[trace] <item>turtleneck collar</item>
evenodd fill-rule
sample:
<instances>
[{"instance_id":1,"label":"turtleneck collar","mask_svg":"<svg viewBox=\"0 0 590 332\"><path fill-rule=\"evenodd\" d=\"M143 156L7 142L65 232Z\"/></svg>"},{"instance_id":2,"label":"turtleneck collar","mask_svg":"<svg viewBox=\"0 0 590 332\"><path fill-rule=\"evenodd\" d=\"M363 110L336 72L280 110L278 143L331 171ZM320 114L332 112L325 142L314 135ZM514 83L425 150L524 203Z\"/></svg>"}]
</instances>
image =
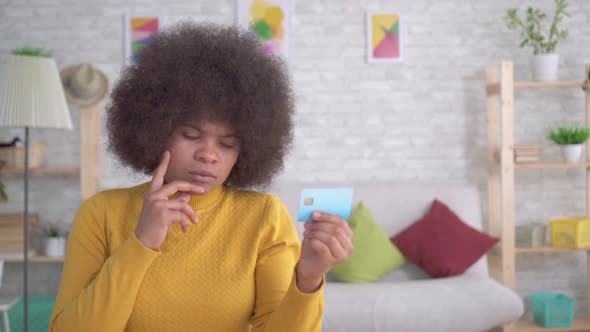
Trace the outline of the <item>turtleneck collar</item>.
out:
<instances>
[{"instance_id":1,"label":"turtleneck collar","mask_svg":"<svg viewBox=\"0 0 590 332\"><path fill-rule=\"evenodd\" d=\"M222 196L225 189L225 185L220 185L210 192L205 194L197 195L192 195L188 203L196 210L202 210L207 208L215 204Z\"/></svg>"}]
</instances>

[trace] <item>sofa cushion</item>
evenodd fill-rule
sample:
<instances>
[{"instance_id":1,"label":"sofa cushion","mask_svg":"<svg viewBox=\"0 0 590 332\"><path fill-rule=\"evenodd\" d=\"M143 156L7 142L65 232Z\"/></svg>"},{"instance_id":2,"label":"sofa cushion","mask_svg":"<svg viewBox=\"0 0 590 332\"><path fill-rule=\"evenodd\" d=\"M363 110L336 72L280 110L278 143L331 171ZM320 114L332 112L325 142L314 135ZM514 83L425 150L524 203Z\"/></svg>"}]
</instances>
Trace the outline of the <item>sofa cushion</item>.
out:
<instances>
[{"instance_id":1,"label":"sofa cushion","mask_svg":"<svg viewBox=\"0 0 590 332\"><path fill-rule=\"evenodd\" d=\"M515 292L490 278L470 275L463 275L446 278L390 283L350 284L333 282L326 283L324 291L325 303L322 332L379 332L392 331L415 332L465 332L486 331L494 327L506 324L519 318L523 313L523 301Z\"/></svg>"},{"instance_id":2,"label":"sofa cushion","mask_svg":"<svg viewBox=\"0 0 590 332\"><path fill-rule=\"evenodd\" d=\"M333 280L353 283L372 282L377 281L390 272L406 263L405 259L397 247L390 241L389 237L380 226L376 224L369 210L361 201L351 214L348 221L353 234L352 240L355 250L346 261L333 267L330 273Z\"/></svg>"},{"instance_id":3,"label":"sofa cushion","mask_svg":"<svg viewBox=\"0 0 590 332\"><path fill-rule=\"evenodd\" d=\"M475 229L466 224L445 204L435 199L430 209L425 216L401 232L392 237L393 242L407 258L426 271L431 277L438 278L462 274L481 257L487 253L499 240Z\"/></svg>"}]
</instances>

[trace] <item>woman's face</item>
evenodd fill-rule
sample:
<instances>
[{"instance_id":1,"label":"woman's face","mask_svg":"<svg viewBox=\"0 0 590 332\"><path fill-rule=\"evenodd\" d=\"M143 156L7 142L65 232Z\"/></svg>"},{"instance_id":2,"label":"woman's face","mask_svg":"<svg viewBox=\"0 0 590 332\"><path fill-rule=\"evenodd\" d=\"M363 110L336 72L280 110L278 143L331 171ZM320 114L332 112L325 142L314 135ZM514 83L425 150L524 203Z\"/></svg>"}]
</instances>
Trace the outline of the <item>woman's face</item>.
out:
<instances>
[{"instance_id":1,"label":"woman's face","mask_svg":"<svg viewBox=\"0 0 590 332\"><path fill-rule=\"evenodd\" d=\"M177 180L190 182L203 187L206 194L225 182L236 162L240 151L240 141L235 132L229 125L208 121L201 121L197 122L188 122L176 128L172 135L168 149L171 153L169 165L164 179L168 183Z\"/></svg>"}]
</instances>

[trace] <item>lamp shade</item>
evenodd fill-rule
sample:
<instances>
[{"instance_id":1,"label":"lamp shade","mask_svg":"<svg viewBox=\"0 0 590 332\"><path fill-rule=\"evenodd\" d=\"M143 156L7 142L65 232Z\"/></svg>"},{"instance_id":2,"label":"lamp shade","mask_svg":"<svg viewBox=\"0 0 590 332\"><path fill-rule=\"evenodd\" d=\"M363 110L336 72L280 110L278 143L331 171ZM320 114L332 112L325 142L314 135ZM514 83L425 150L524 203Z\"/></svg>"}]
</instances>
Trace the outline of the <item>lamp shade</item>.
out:
<instances>
[{"instance_id":1,"label":"lamp shade","mask_svg":"<svg viewBox=\"0 0 590 332\"><path fill-rule=\"evenodd\" d=\"M0 126L9 127L54 128L72 128L72 123L59 74L55 61L51 58L22 55L8 55L0 58Z\"/></svg>"}]
</instances>

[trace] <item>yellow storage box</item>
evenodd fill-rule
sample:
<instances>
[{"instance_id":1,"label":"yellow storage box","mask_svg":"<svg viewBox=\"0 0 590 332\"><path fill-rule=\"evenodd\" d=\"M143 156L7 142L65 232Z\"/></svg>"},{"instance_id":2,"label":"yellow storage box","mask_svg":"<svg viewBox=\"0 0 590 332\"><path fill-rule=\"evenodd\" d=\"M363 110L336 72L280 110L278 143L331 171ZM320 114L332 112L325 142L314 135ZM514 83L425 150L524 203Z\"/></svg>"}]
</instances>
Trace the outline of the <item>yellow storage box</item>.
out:
<instances>
[{"instance_id":1,"label":"yellow storage box","mask_svg":"<svg viewBox=\"0 0 590 332\"><path fill-rule=\"evenodd\" d=\"M552 245L556 247L575 248L583 248L590 247L590 217L584 216L578 217L569 217L552 220L549 222L551 235Z\"/></svg>"}]
</instances>

